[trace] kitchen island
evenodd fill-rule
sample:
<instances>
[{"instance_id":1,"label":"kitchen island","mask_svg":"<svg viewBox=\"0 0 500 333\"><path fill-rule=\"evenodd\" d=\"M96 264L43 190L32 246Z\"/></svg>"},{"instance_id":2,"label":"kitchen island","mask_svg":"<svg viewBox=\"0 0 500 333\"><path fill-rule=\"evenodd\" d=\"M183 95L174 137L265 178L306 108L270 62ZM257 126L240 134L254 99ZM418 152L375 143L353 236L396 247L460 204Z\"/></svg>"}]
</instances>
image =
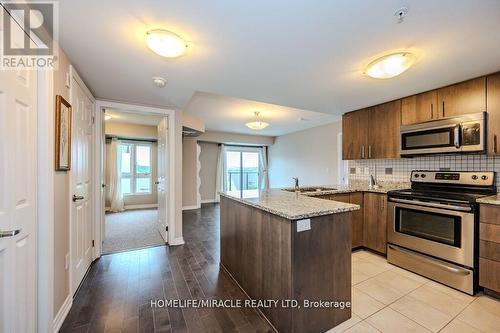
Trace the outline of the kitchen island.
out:
<instances>
[{"instance_id":1,"label":"kitchen island","mask_svg":"<svg viewBox=\"0 0 500 333\"><path fill-rule=\"evenodd\" d=\"M260 306L259 310L279 332L324 332L351 318L351 212L361 208L357 205L309 197L296 193L274 189L262 191L242 191L221 193L220 217L221 239L221 265L252 300L268 301L273 306Z\"/></svg>"}]
</instances>

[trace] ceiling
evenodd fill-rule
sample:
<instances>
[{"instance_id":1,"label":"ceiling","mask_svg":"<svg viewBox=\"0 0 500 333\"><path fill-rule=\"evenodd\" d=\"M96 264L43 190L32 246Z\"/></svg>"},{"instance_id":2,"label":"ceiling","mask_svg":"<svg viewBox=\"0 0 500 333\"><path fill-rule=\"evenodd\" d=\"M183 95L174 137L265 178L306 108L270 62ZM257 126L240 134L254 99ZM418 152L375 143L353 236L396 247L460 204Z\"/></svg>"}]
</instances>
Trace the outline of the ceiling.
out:
<instances>
[{"instance_id":1,"label":"ceiling","mask_svg":"<svg viewBox=\"0 0 500 333\"><path fill-rule=\"evenodd\" d=\"M201 118L205 123L206 128L213 131L217 131L238 133L255 135L278 136L293 132L302 130L339 120L340 117L323 113L307 111L278 105L224 96L201 92L196 92L185 107L185 111L193 115ZM262 130L253 130L246 127L245 123L255 121L254 111L259 111L261 120L270 123L268 127Z\"/></svg>"},{"instance_id":2,"label":"ceiling","mask_svg":"<svg viewBox=\"0 0 500 333\"><path fill-rule=\"evenodd\" d=\"M107 120L106 119L106 123L128 123L140 125L157 126L163 117L158 115L141 113L141 114L131 112L108 109L107 108L105 112L107 116L111 116L111 119Z\"/></svg>"},{"instance_id":3,"label":"ceiling","mask_svg":"<svg viewBox=\"0 0 500 333\"><path fill-rule=\"evenodd\" d=\"M339 115L345 112L500 70L500 0L405 0L368 1L364 0L278 0L274 1L192 0L176 1L154 0L128 1L112 0L60 1L60 36L61 44L96 97L131 102L182 108L195 108L200 117L204 112L197 102L198 94L189 102L195 91L256 101L299 109ZM377 56L392 50L410 50L417 54L418 62L403 75L389 80L375 80L362 75L363 67ZM145 47L144 33L153 28L169 29L184 37L190 45L186 55L176 59L164 59ZM404 23L397 24L394 12L403 4L410 8ZM167 79L167 86L161 90L153 85L151 76L161 76ZM208 130L221 125L206 116ZM215 114L213 101L206 109Z\"/></svg>"}]
</instances>

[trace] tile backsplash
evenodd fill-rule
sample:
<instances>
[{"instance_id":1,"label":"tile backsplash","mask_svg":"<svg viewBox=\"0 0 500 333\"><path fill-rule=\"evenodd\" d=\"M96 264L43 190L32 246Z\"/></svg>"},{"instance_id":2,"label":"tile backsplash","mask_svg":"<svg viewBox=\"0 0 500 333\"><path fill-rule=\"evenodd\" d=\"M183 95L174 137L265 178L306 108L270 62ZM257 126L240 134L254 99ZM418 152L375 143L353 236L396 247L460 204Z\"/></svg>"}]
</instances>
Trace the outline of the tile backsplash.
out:
<instances>
[{"instance_id":1,"label":"tile backsplash","mask_svg":"<svg viewBox=\"0 0 500 333\"><path fill-rule=\"evenodd\" d=\"M368 181L370 173L374 173L378 181L387 182L409 182L410 174L412 170L475 171L496 171L496 184L500 189L500 156L495 157L478 154L469 154L467 155L444 155L426 156L410 158L373 160L356 160L348 161L348 169L349 173L348 178L350 182Z\"/></svg>"}]
</instances>

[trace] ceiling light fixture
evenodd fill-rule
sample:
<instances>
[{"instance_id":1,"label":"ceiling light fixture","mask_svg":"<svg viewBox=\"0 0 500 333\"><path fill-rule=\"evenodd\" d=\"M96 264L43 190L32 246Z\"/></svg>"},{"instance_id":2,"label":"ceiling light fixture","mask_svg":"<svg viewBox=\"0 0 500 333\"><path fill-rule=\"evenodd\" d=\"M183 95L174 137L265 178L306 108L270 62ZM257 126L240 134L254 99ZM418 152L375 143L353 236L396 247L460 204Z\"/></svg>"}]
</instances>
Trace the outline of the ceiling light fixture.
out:
<instances>
[{"instance_id":1,"label":"ceiling light fixture","mask_svg":"<svg viewBox=\"0 0 500 333\"><path fill-rule=\"evenodd\" d=\"M364 73L372 78L383 79L391 78L397 76L401 74L410 68L415 62L416 58L413 54L406 52L398 52L381 57L371 62L366 68Z\"/></svg>"},{"instance_id":2,"label":"ceiling light fixture","mask_svg":"<svg viewBox=\"0 0 500 333\"><path fill-rule=\"evenodd\" d=\"M166 79L165 79L161 77L155 76L156 77L152 77L153 82L157 87L161 88L165 87L166 83Z\"/></svg>"},{"instance_id":3,"label":"ceiling light fixture","mask_svg":"<svg viewBox=\"0 0 500 333\"><path fill-rule=\"evenodd\" d=\"M153 51L159 55L165 57L169 58L173 58L178 57L184 54L187 48L187 44L181 37L174 33L166 30L160 29L155 29L147 32L145 37L148 47Z\"/></svg>"},{"instance_id":4,"label":"ceiling light fixture","mask_svg":"<svg viewBox=\"0 0 500 333\"><path fill-rule=\"evenodd\" d=\"M265 122L263 122L260 118L260 113L259 111L255 111L254 113L255 117L255 121L246 123L245 125L249 128L255 130L261 130L269 126L269 124Z\"/></svg>"}]
</instances>

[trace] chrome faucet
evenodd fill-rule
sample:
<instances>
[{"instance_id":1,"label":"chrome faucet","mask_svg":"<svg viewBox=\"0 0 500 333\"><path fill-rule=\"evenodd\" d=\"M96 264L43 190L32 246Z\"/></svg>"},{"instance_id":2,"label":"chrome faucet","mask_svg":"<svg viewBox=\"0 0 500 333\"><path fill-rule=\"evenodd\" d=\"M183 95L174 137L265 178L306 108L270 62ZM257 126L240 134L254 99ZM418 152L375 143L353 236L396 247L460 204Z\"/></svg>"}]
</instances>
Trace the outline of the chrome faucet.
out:
<instances>
[{"instance_id":1,"label":"chrome faucet","mask_svg":"<svg viewBox=\"0 0 500 333\"><path fill-rule=\"evenodd\" d=\"M299 191L299 181L298 177L292 177L292 178L294 181L294 187L295 191Z\"/></svg>"},{"instance_id":2,"label":"chrome faucet","mask_svg":"<svg viewBox=\"0 0 500 333\"><path fill-rule=\"evenodd\" d=\"M378 188L377 179L376 181L376 176L374 177L375 176L371 173L370 172L369 181L369 187L370 189L374 188Z\"/></svg>"}]
</instances>

